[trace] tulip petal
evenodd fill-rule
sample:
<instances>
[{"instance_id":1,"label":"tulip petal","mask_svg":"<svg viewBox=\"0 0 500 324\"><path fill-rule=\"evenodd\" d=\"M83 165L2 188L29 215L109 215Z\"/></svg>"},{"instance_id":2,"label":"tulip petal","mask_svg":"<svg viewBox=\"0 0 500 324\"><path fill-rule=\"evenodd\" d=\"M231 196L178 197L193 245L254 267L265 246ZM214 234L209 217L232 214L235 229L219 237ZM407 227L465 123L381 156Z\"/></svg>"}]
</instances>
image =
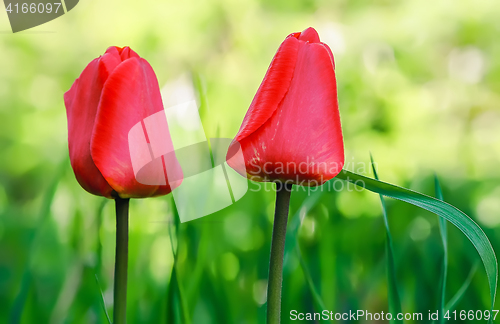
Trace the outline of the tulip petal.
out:
<instances>
[{"instance_id":1,"label":"tulip petal","mask_svg":"<svg viewBox=\"0 0 500 324\"><path fill-rule=\"evenodd\" d=\"M105 81L106 81L109 76L114 70L121 62L120 56L115 53L109 53L107 52L99 58L99 75L101 80L103 80L101 87L101 90Z\"/></svg>"},{"instance_id":2,"label":"tulip petal","mask_svg":"<svg viewBox=\"0 0 500 324\"><path fill-rule=\"evenodd\" d=\"M284 97L289 88L295 68L299 46L299 41L293 35L289 35L281 45L276 54L257 92L243 121L239 131L233 142L242 140L247 136L251 134L260 127L271 117L278 107L278 105Z\"/></svg>"},{"instance_id":3,"label":"tulip petal","mask_svg":"<svg viewBox=\"0 0 500 324\"><path fill-rule=\"evenodd\" d=\"M106 49L105 54L109 54L111 55L119 58L120 56L120 50L122 49L116 46L111 46Z\"/></svg>"},{"instance_id":4,"label":"tulip petal","mask_svg":"<svg viewBox=\"0 0 500 324\"><path fill-rule=\"evenodd\" d=\"M318 34L314 28L309 27L302 32L301 32L299 37L297 38L300 40L312 43L316 43L320 42L320 39Z\"/></svg>"},{"instance_id":5,"label":"tulip petal","mask_svg":"<svg viewBox=\"0 0 500 324\"><path fill-rule=\"evenodd\" d=\"M333 66L333 67L335 71L335 62L333 54L330 48L329 47L329 46L322 42L319 42L319 44L323 46L327 51L331 59L331 62Z\"/></svg>"},{"instance_id":6,"label":"tulip petal","mask_svg":"<svg viewBox=\"0 0 500 324\"><path fill-rule=\"evenodd\" d=\"M125 60L133 57L137 58L140 58L140 56L128 46L122 48L115 46L111 46L106 50L105 54L110 54L116 57L121 61L125 61Z\"/></svg>"},{"instance_id":7,"label":"tulip petal","mask_svg":"<svg viewBox=\"0 0 500 324\"><path fill-rule=\"evenodd\" d=\"M64 99L67 112L68 126L68 137L70 161L76 177L81 186L90 193L111 198L112 189L93 162L90 151L91 134L94 127L95 116L100 97L101 89L106 78L105 71L100 69L100 65L104 63L98 59L94 59L84 70L81 75L73 84L69 91L64 94Z\"/></svg>"},{"instance_id":8,"label":"tulip petal","mask_svg":"<svg viewBox=\"0 0 500 324\"><path fill-rule=\"evenodd\" d=\"M158 82L151 66L143 58L131 57L120 64L109 77L104 86L96 117L91 143L91 153L95 164L111 187L123 198L145 197L168 194L176 184L169 184L167 179L167 185L146 185L138 183L134 175L129 149L128 136L129 132L137 123L141 123L145 118L163 110ZM165 174L165 162L162 157L162 163L156 165L163 168L163 174ZM128 55L134 56L131 50ZM170 138L162 139L171 142Z\"/></svg>"},{"instance_id":9,"label":"tulip petal","mask_svg":"<svg viewBox=\"0 0 500 324\"><path fill-rule=\"evenodd\" d=\"M136 58L140 58L139 55L127 46L118 51L120 51L120 56L122 60L123 61L127 59L135 57Z\"/></svg>"},{"instance_id":10,"label":"tulip petal","mask_svg":"<svg viewBox=\"0 0 500 324\"><path fill-rule=\"evenodd\" d=\"M239 141L244 152L247 177L262 181L278 180L283 181L292 181L297 184L308 185L314 185L321 184L337 175L342 168L344 161L344 153L342 133L338 108L336 80L332 59L323 43L308 43L301 41L300 46L292 79L287 93L272 116L259 128ZM310 39L315 38L310 35L305 35ZM282 169L276 169L280 164Z\"/></svg>"}]
</instances>

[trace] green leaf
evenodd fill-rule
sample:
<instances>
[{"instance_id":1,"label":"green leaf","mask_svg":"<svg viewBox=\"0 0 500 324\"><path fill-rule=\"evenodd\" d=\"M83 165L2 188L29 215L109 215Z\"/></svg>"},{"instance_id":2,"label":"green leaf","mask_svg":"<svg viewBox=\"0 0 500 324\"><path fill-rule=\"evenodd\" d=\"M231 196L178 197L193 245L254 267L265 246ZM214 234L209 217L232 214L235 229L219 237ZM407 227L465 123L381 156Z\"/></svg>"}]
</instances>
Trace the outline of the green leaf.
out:
<instances>
[{"instance_id":1,"label":"green leaf","mask_svg":"<svg viewBox=\"0 0 500 324\"><path fill-rule=\"evenodd\" d=\"M396 273L394 261L394 254L393 250L392 237L390 231L388 219L386 206L384 198L382 194L379 194L381 202L384 221L385 226L386 230L386 242L387 264L388 288L388 300L389 312L393 314L397 314L402 313L401 303L399 294L397 286ZM370 153L371 164L375 179L379 179L374 163L372 155ZM392 323L403 323L403 320L398 320L395 318L389 321Z\"/></svg>"},{"instance_id":2,"label":"green leaf","mask_svg":"<svg viewBox=\"0 0 500 324\"><path fill-rule=\"evenodd\" d=\"M111 320L107 311L107 309L103 293L101 288L100 285L97 274L95 274L96 283L97 283L101 296L101 304L107 319L109 324L112 324Z\"/></svg>"},{"instance_id":3,"label":"green leaf","mask_svg":"<svg viewBox=\"0 0 500 324\"><path fill-rule=\"evenodd\" d=\"M441 292L439 298L438 309L441 314L445 314L445 299L448 264L448 259L447 236L447 220L441 217L438 217L438 223L443 246L443 262L440 277L440 290ZM444 201L442 192L440 184L436 174L434 177L435 189L435 195L438 200ZM439 322L443 324L445 323L445 317L441 316Z\"/></svg>"},{"instance_id":4,"label":"green leaf","mask_svg":"<svg viewBox=\"0 0 500 324\"><path fill-rule=\"evenodd\" d=\"M471 242L479 253L485 268L489 284L491 304L491 309L493 309L495 300L498 275L498 266L496 256L490 242L485 234L479 226L470 218L464 213L455 207L447 203L414 191L363 176L343 169L336 178L347 181L371 191L385 196L404 201L434 213L439 216L446 219L461 230Z\"/></svg>"}]
</instances>

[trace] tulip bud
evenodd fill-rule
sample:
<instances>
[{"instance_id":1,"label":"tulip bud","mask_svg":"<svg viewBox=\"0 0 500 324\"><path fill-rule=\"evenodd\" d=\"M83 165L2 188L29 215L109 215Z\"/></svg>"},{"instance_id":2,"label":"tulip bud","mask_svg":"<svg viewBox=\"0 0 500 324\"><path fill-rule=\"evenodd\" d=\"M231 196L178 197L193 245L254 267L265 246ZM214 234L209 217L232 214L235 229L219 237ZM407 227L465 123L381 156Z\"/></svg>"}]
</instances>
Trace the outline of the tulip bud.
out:
<instances>
[{"instance_id":1,"label":"tulip bud","mask_svg":"<svg viewBox=\"0 0 500 324\"><path fill-rule=\"evenodd\" d=\"M334 59L330 48L320 41L318 34L312 27L301 32L290 34L279 47L233 141L229 148L227 157L229 165L239 173L255 181L279 181L287 183L308 186L320 185L336 176L342 169L344 162L344 147L338 106ZM244 157L244 164L232 158L241 146Z\"/></svg>"},{"instance_id":2,"label":"tulip bud","mask_svg":"<svg viewBox=\"0 0 500 324\"><path fill-rule=\"evenodd\" d=\"M110 198L141 198L168 194L181 183L182 173L175 157L168 159L169 170L176 169L175 181L169 183L164 160L161 156L154 164L155 170L149 171L154 175L164 177L163 181L156 181L161 185L147 185L139 183L135 177L129 149L128 136L129 132L134 126L153 114L164 111L157 78L150 64L129 48L109 47L105 54L91 61L64 96L68 122L68 136L70 160L77 180L84 189L93 194ZM163 124L166 128L160 133L169 135L161 137L159 145L172 146L166 119Z\"/></svg>"}]
</instances>

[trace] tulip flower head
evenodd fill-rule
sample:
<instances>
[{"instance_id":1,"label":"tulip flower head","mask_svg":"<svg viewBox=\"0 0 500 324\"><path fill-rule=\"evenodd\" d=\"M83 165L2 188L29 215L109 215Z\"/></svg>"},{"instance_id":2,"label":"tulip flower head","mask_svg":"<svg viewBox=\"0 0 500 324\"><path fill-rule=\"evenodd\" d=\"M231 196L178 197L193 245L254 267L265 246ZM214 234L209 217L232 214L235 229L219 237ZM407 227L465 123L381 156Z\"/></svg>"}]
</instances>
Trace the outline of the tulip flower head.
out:
<instances>
[{"instance_id":1,"label":"tulip flower head","mask_svg":"<svg viewBox=\"0 0 500 324\"><path fill-rule=\"evenodd\" d=\"M161 156L155 163L157 175L163 177L163 182L158 181L159 185L145 185L136 181L129 150L128 135L133 126L154 114L164 110L157 78L150 64L128 47L109 47L104 55L91 61L64 96L68 122L68 136L70 160L77 180L84 189L93 194L110 198L140 198L169 194L180 182L182 172L175 157L169 160L169 170L177 170L176 181L167 181L165 162ZM169 136L160 139L167 146L172 146L171 140ZM162 134L168 134L168 128L162 130Z\"/></svg>"},{"instance_id":2,"label":"tulip flower head","mask_svg":"<svg viewBox=\"0 0 500 324\"><path fill-rule=\"evenodd\" d=\"M301 32L290 34L283 42L274 57L260 86L245 116L239 131L229 147L227 158L229 165L239 173L254 181L273 181L308 186L320 185L336 176L342 169L344 162L344 147L338 105L334 58L329 46L321 42L317 33L312 27ZM243 150L244 164L232 158L239 149Z\"/></svg>"}]
</instances>

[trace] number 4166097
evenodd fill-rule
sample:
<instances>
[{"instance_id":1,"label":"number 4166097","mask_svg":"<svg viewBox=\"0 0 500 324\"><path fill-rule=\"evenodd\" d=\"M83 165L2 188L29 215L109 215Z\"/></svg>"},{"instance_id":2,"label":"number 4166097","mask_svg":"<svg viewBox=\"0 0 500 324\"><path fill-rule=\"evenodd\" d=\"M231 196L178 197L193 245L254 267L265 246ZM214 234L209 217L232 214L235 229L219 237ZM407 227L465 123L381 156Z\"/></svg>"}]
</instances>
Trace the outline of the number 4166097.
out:
<instances>
[{"instance_id":1,"label":"number 4166097","mask_svg":"<svg viewBox=\"0 0 500 324\"><path fill-rule=\"evenodd\" d=\"M61 3L23 3L21 4L16 2L13 6L10 2L6 9L7 13L49 13L49 14L53 12L58 13L59 8L60 10Z\"/></svg>"},{"instance_id":2,"label":"number 4166097","mask_svg":"<svg viewBox=\"0 0 500 324\"><path fill-rule=\"evenodd\" d=\"M444 318L448 320L462 320L460 321L469 320L471 321L476 320L491 320L489 319L495 320L498 314L499 310L493 310L491 311L487 310L483 311L479 310L475 311L471 310L468 311L464 310L459 311L455 310L451 312L447 311L444 315Z\"/></svg>"}]
</instances>

